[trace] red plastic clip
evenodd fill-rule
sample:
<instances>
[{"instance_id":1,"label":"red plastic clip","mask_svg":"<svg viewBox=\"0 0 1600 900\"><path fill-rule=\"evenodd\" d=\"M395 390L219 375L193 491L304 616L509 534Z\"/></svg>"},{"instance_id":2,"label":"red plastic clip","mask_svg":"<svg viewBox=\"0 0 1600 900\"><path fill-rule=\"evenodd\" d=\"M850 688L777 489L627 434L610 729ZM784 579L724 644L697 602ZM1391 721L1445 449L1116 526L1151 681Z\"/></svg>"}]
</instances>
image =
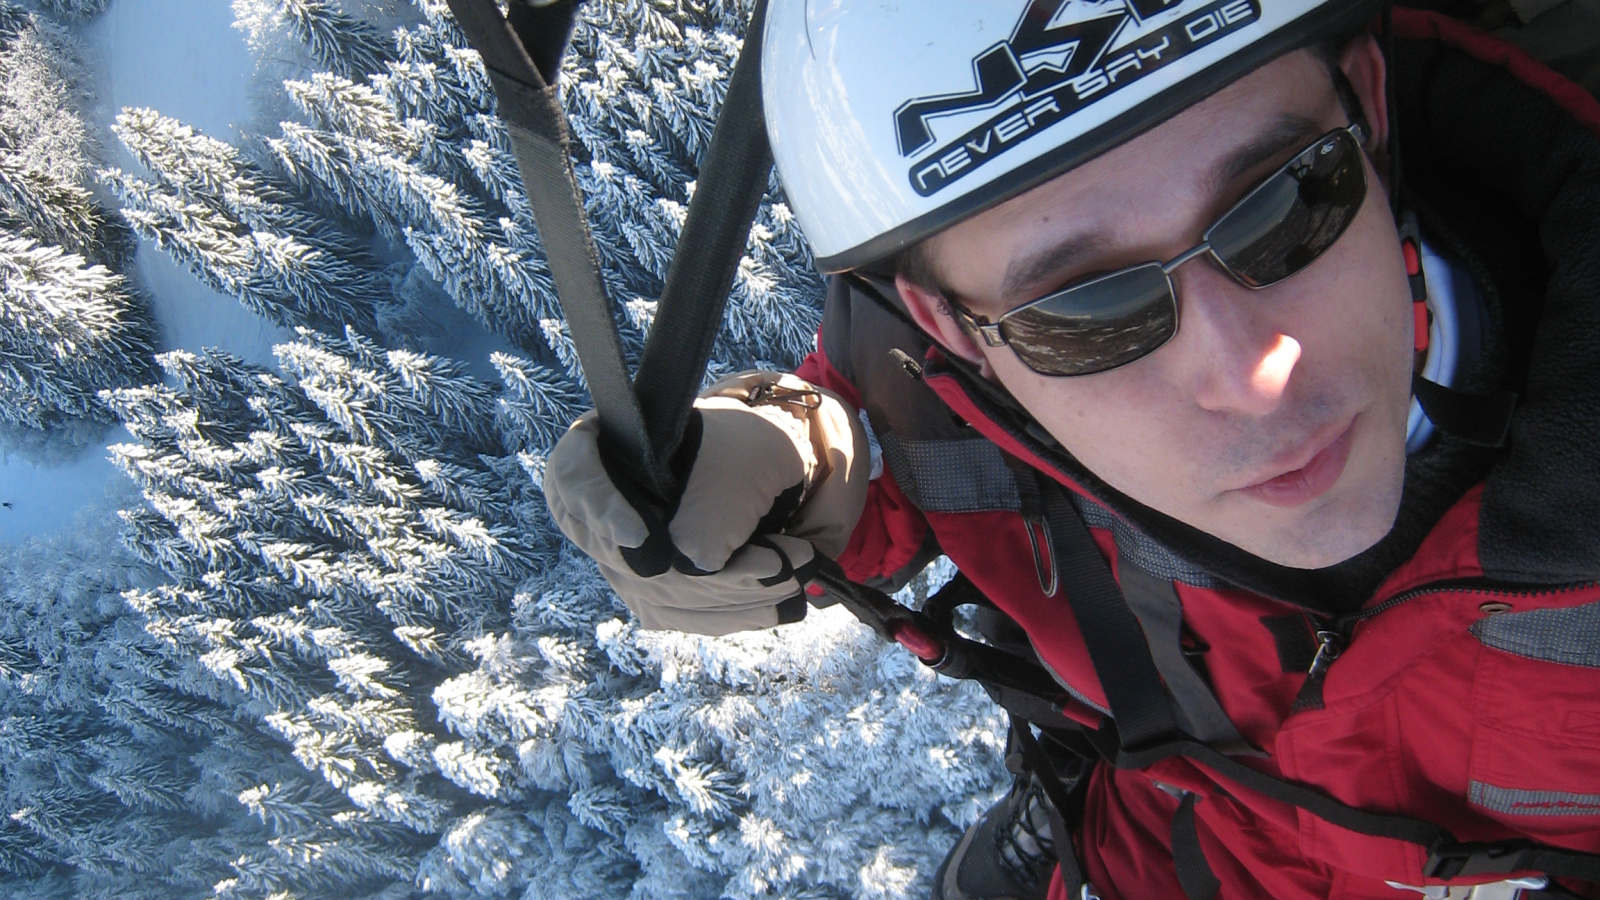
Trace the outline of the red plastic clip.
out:
<instances>
[{"instance_id":1,"label":"red plastic clip","mask_svg":"<svg viewBox=\"0 0 1600 900\"><path fill-rule=\"evenodd\" d=\"M805 593L812 597L822 597L826 592L825 586L817 582L811 582L806 585L804 589Z\"/></svg>"},{"instance_id":2,"label":"red plastic clip","mask_svg":"<svg viewBox=\"0 0 1600 900\"><path fill-rule=\"evenodd\" d=\"M938 661L944 656L945 650L943 643L924 632L911 621L901 621L895 625L892 632L894 640L926 663L932 664Z\"/></svg>"},{"instance_id":3,"label":"red plastic clip","mask_svg":"<svg viewBox=\"0 0 1600 900\"><path fill-rule=\"evenodd\" d=\"M1421 265L1419 252L1415 243L1409 238L1404 238L1402 242L1402 251L1408 276L1415 276L1421 274Z\"/></svg>"}]
</instances>

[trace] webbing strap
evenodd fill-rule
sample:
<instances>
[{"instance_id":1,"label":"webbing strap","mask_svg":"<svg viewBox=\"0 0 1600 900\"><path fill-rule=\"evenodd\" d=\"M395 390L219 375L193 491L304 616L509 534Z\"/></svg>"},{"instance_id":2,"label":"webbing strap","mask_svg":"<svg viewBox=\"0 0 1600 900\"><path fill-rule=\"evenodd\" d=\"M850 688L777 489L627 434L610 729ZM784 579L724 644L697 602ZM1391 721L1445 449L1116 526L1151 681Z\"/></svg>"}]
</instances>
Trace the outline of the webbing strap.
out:
<instances>
[{"instance_id":1,"label":"webbing strap","mask_svg":"<svg viewBox=\"0 0 1600 900\"><path fill-rule=\"evenodd\" d=\"M750 229L767 187L772 160L761 104L760 59L766 0L757 0L696 185L657 307L657 313L642 354L635 384L651 445L660 461L672 459L704 374Z\"/></svg>"},{"instance_id":2,"label":"webbing strap","mask_svg":"<svg viewBox=\"0 0 1600 900\"><path fill-rule=\"evenodd\" d=\"M1181 643L1182 607L1172 581L1150 574L1118 549L1118 568L1122 590L1129 606L1143 628L1156 666L1175 705L1175 712L1183 731L1208 744L1222 746L1242 746L1245 742L1207 684L1184 654Z\"/></svg>"},{"instance_id":3,"label":"webbing strap","mask_svg":"<svg viewBox=\"0 0 1600 900\"><path fill-rule=\"evenodd\" d=\"M1117 754L1113 762L1119 768L1144 769L1164 759L1181 756L1204 765L1231 780L1267 797L1301 808L1334 825L1365 835L1395 839L1430 847L1442 841L1454 842L1448 831L1438 826L1410 818L1372 813L1347 806L1313 789L1277 778L1248 766L1196 741L1180 740L1138 751L1125 751Z\"/></svg>"},{"instance_id":4,"label":"webbing strap","mask_svg":"<svg viewBox=\"0 0 1600 900\"><path fill-rule=\"evenodd\" d=\"M1417 374L1413 376L1413 393L1427 416L1441 431L1477 446L1497 448L1506 446L1512 418L1518 399L1514 392L1472 393L1440 385Z\"/></svg>"},{"instance_id":5,"label":"webbing strap","mask_svg":"<svg viewBox=\"0 0 1600 900\"><path fill-rule=\"evenodd\" d=\"M446 0L465 34L484 60L508 134L576 351L612 457L659 496L671 496L658 479L665 466L657 465L630 376L585 213L570 154L570 138L557 84L547 82L535 65L522 40L492 0ZM567 4L568 21L559 31L563 43L570 25L571 4ZM562 24L542 17L527 21L546 26ZM544 56L551 38L538 38Z\"/></svg>"},{"instance_id":6,"label":"webbing strap","mask_svg":"<svg viewBox=\"0 0 1600 900\"><path fill-rule=\"evenodd\" d=\"M1568 877L1600 884L1600 856L1545 846L1531 845L1517 851L1513 859L1509 860L1503 870L1498 865L1489 872L1533 871L1553 876ZM1466 857L1460 875L1481 874L1473 865L1473 857ZM1486 848L1475 855L1477 859L1494 859L1496 854ZM1447 852L1436 852L1433 856L1448 863L1452 858Z\"/></svg>"},{"instance_id":7,"label":"webbing strap","mask_svg":"<svg viewBox=\"0 0 1600 900\"><path fill-rule=\"evenodd\" d=\"M1220 883L1210 866L1199 843L1198 827L1195 818L1195 806L1198 796L1191 792L1186 792L1174 816L1171 831L1171 849L1179 884L1188 900L1212 900L1220 887Z\"/></svg>"},{"instance_id":8,"label":"webbing strap","mask_svg":"<svg viewBox=\"0 0 1600 900\"><path fill-rule=\"evenodd\" d=\"M1171 706L1141 626L1127 604L1118 585L1078 513L1054 482L1040 479L1045 509L1060 577L1058 582L1066 593L1107 700L1124 749L1146 746L1179 733Z\"/></svg>"},{"instance_id":9,"label":"webbing strap","mask_svg":"<svg viewBox=\"0 0 1600 900\"><path fill-rule=\"evenodd\" d=\"M531 0L512 0L506 14L507 20L546 86L558 82L561 60L572 32L577 8L581 0L540 0L539 4Z\"/></svg>"},{"instance_id":10,"label":"webbing strap","mask_svg":"<svg viewBox=\"0 0 1600 900\"><path fill-rule=\"evenodd\" d=\"M1078 723L1064 716L1053 703L1031 692L997 684L980 674L969 675L972 680L978 681L994 702L1014 718L1027 720L1045 728L1073 731L1081 727ZM1023 661L1018 657L1018 664Z\"/></svg>"},{"instance_id":11,"label":"webbing strap","mask_svg":"<svg viewBox=\"0 0 1600 900\"><path fill-rule=\"evenodd\" d=\"M1134 752L1119 752L1111 761L1119 768L1142 769L1168 757L1181 756L1206 766L1224 777L1262 795L1296 807L1338 827L1363 835L1397 840L1419 845L1430 852L1422 876L1441 879L1530 871L1600 883L1600 856L1518 840L1487 843L1462 843L1442 826L1407 817L1374 813L1350 807L1316 790L1263 773L1198 742L1185 740Z\"/></svg>"}]
</instances>

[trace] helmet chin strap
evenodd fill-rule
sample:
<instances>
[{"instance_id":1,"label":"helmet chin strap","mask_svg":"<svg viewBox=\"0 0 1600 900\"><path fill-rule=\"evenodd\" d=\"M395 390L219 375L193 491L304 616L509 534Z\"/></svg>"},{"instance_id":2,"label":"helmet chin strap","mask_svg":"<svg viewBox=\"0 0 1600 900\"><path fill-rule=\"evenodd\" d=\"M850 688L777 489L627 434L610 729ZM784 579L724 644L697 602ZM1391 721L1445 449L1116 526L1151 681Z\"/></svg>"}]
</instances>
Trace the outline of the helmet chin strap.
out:
<instances>
[{"instance_id":1,"label":"helmet chin strap","mask_svg":"<svg viewBox=\"0 0 1600 900\"><path fill-rule=\"evenodd\" d=\"M1399 138L1400 129L1395 90L1393 0L1385 0L1380 11L1380 42L1385 64L1384 92L1386 107L1389 200L1396 222L1412 300L1415 352L1420 360L1428 349L1429 321L1426 307L1427 287L1421 260L1421 236L1415 212L1404 202L1403 169ZM1418 366L1412 377L1413 395L1437 430L1476 446L1505 447L1509 441L1511 421L1518 398L1516 394L1505 391L1475 393L1441 385L1423 377Z\"/></svg>"}]
</instances>

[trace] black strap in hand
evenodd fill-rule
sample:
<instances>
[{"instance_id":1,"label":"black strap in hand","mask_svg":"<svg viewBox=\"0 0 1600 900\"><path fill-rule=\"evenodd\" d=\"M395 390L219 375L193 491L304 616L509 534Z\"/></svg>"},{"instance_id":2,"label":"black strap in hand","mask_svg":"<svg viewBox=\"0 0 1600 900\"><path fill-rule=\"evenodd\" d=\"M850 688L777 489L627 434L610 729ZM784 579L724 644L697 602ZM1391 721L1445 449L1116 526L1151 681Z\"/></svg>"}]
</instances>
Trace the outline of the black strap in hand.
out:
<instances>
[{"instance_id":1,"label":"black strap in hand","mask_svg":"<svg viewBox=\"0 0 1600 900\"><path fill-rule=\"evenodd\" d=\"M547 78L529 52L538 55L552 76L558 71L560 53L570 29L574 5L568 2L533 10L520 0L511 7L527 30L537 24L550 28L544 35L528 33L527 40L501 15L495 0L446 0L464 32L484 60L508 134L557 291L590 393L601 419L602 449L623 468L639 471L633 477L663 498L672 492L663 482L634 390L586 216L582 194L572 166L567 122L556 84Z\"/></svg>"}]
</instances>

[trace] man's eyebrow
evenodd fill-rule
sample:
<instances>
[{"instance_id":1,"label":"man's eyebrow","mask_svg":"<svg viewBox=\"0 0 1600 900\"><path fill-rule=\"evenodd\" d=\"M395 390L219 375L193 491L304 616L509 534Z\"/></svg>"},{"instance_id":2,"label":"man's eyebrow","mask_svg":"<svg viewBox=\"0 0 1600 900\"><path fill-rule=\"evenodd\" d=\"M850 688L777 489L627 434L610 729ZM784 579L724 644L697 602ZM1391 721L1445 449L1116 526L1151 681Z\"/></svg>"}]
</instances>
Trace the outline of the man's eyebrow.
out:
<instances>
[{"instance_id":1,"label":"man's eyebrow","mask_svg":"<svg viewBox=\"0 0 1600 900\"><path fill-rule=\"evenodd\" d=\"M1326 130L1323 125L1312 119L1301 115L1285 113L1281 115L1267 128L1260 132L1248 143L1232 151L1214 166L1207 180L1208 193L1215 194L1239 177L1283 153L1311 140Z\"/></svg>"},{"instance_id":2,"label":"man's eyebrow","mask_svg":"<svg viewBox=\"0 0 1600 900\"><path fill-rule=\"evenodd\" d=\"M1008 264L1002 283L1002 297L1008 300L1056 273L1065 269L1082 259L1106 251L1109 241L1100 233L1088 233L1070 237L1054 245L1037 252L1015 258Z\"/></svg>"}]
</instances>

